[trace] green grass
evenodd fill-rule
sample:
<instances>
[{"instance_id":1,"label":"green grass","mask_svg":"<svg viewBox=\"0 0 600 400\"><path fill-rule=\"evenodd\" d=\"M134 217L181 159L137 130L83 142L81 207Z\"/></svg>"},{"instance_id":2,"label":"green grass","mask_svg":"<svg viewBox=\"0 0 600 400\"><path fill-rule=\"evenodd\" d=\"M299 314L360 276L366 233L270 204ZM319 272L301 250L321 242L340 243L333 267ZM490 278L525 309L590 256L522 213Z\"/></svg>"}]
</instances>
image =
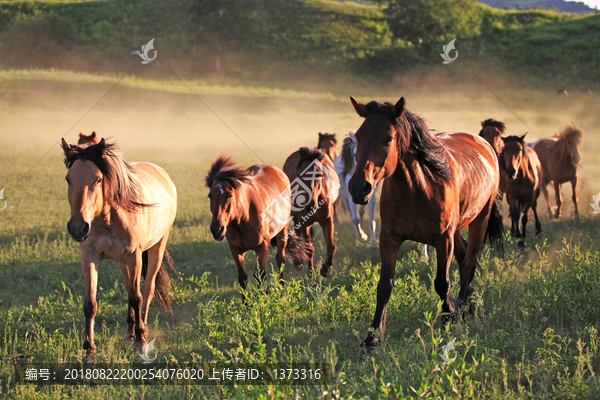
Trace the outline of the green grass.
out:
<instances>
[{"instance_id":1,"label":"green grass","mask_svg":"<svg viewBox=\"0 0 600 400\"><path fill-rule=\"evenodd\" d=\"M0 396L7 399L186 398L433 398L540 399L597 398L600 368L599 342L600 316L600 226L587 203L598 190L600 140L592 134L599 117L588 112L588 104L549 104L546 94L526 88L516 91L497 82L492 87L539 136L552 135L566 120L577 118L589 132L584 140L580 202L583 218L574 222L569 196L565 196L566 209L560 222L542 218L543 234L536 238L530 225L527 249L521 252L510 238L504 260L484 249L474 282L473 313L462 322L442 327L434 285L435 263L422 264L411 241L402 246L397 267L396 286L388 310L385 342L374 356L359 357L358 346L365 336L375 307L379 262L378 250L354 241L354 231L346 214L336 226L336 275L325 280L308 277L305 270L286 269L287 291L270 281L262 290L250 283L249 308L242 304L235 268L226 243L214 243L208 228L210 217L203 178L210 161L219 153L229 153L246 166L260 161L192 95L142 79L115 89L65 136L72 143L78 130L116 137L129 160L148 160L165 167L178 188L178 214L170 236L171 252L183 275L176 285L172 315L152 304L150 314L150 339L155 338L160 362L329 362L334 366L333 384L321 386L149 387L130 386L100 387L53 386L40 388L15 386L11 378L13 362L90 362L83 350L83 286L78 245L67 236L65 226L69 213L61 151L53 145L112 86L107 77L53 71L9 71L0 88L0 114L4 122L0 130L0 183L9 206L0 215ZM339 132L361 123L348 104L310 98L206 95L202 99L266 162L281 166L287 155L302 145L314 145L317 131ZM446 82L433 74L409 95L409 108L427 118L432 128L475 131L482 120L492 115L509 123L509 133L526 130L504 106L479 87ZM126 293L117 263L106 261L100 266L96 325L98 353L95 362L138 362L138 352L122 341L126 328ZM441 356L442 348L454 339L458 359L444 366ZM324 243L317 227L316 260L325 255ZM452 265L453 292L458 290L458 270ZM257 259L250 253L246 261L251 272ZM35 168L31 168L50 149L49 153Z\"/></svg>"}]
</instances>

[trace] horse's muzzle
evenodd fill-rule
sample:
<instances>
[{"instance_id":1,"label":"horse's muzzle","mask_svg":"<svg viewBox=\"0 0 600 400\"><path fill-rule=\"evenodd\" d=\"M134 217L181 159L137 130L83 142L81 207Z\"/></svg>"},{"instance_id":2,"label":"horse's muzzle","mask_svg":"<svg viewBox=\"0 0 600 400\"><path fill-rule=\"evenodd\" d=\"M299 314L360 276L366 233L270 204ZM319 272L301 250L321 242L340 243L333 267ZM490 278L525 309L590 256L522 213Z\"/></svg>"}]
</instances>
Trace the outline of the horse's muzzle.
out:
<instances>
[{"instance_id":1,"label":"horse's muzzle","mask_svg":"<svg viewBox=\"0 0 600 400\"><path fill-rule=\"evenodd\" d=\"M508 178L512 180L513 179L515 179L516 175L516 171L513 167L506 169L506 171L505 171Z\"/></svg>"},{"instance_id":2,"label":"horse's muzzle","mask_svg":"<svg viewBox=\"0 0 600 400\"><path fill-rule=\"evenodd\" d=\"M580 162L581 158L580 154L576 153L578 154L574 154L576 155L572 157L573 161L574 164L578 164Z\"/></svg>"},{"instance_id":3,"label":"horse's muzzle","mask_svg":"<svg viewBox=\"0 0 600 400\"><path fill-rule=\"evenodd\" d=\"M82 242L86 240L87 239L89 235L90 227L89 223L88 223L84 221L81 227L73 227L73 225L70 220L67 224L67 228L68 232L74 240L78 242Z\"/></svg>"},{"instance_id":4,"label":"horse's muzzle","mask_svg":"<svg viewBox=\"0 0 600 400\"><path fill-rule=\"evenodd\" d=\"M210 228L212 234L214 239L219 242L223 240L225 236L226 232L226 230L225 226L220 225L216 227L211 225Z\"/></svg>"},{"instance_id":5,"label":"horse's muzzle","mask_svg":"<svg viewBox=\"0 0 600 400\"><path fill-rule=\"evenodd\" d=\"M371 184L366 180L361 183L360 182L355 185L354 178L351 178L348 185L348 189L352 197L352 201L356 204L365 205L369 202L373 188Z\"/></svg>"}]
</instances>

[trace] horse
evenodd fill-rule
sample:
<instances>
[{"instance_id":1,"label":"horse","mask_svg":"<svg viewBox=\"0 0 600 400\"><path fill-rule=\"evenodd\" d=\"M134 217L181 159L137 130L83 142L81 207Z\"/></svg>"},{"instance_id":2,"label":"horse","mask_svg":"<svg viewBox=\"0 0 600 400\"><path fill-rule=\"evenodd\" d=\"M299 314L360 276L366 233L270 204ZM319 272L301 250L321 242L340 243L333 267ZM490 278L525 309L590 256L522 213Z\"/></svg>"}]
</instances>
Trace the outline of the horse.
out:
<instances>
[{"instance_id":1,"label":"horse","mask_svg":"<svg viewBox=\"0 0 600 400\"><path fill-rule=\"evenodd\" d=\"M559 219L561 216L562 198L561 191L561 185L566 182L570 182L572 187L572 198L575 210L575 218L579 219L577 186L578 184L578 170L577 166L581 159L580 150L580 145L584 135L582 128L577 125L569 124L553 137L549 138L543 138L528 145L536 152L541 163L543 171L542 192L547 202L549 217ZM557 206L556 211L552 215L552 206L550 202L547 188L548 182L554 182L555 193Z\"/></svg>"},{"instance_id":2,"label":"horse","mask_svg":"<svg viewBox=\"0 0 600 400\"><path fill-rule=\"evenodd\" d=\"M348 182L354 172L355 166L356 139L353 131L349 131L343 143L342 152L335 160L334 166L340 182L340 196L346 209L349 211L355 230L356 240L367 241L368 237L363 230L361 226L365 211L365 206L359 206L357 211L357 205L353 202L348 189ZM376 230L375 212L376 204L376 196L373 195L368 205L369 213L369 227L371 234L371 247L377 247L375 232ZM376 192L379 187L374 191Z\"/></svg>"},{"instance_id":3,"label":"horse","mask_svg":"<svg viewBox=\"0 0 600 400\"><path fill-rule=\"evenodd\" d=\"M565 98L569 97L569 95L566 89L562 88L558 90L557 91L557 96L560 97L565 97Z\"/></svg>"},{"instance_id":4,"label":"horse","mask_svg":"<svg viewBox=\"0 0 600 400\"><path fill-rule=\"evenodd\" d=\"M326 155L328 156L333 163L335 161L338 155L336 147L337 145L336 133L331 134L325 133L319 133L319 138L317 148L323 150Z\"/></svg>"},{"instance_id":5,"label":"horse","mask_svg":"<svg viewBox=\"0 0 600 400\"><path fill-rule=\"evenodd\" d=\"M300 239L294 235L288 235L289 222L291 218L291 193L289 180L283 171L271 165L253 165L247 169L239 168L229 157L219 156L212 164L205 178L205 184L209 190L210 208L212 215L210 230L215 241L219 242L226 238L238 272L238 281L243 291L247 288L248 276L245 269L244 256L250 249L256 253L259 267L255 271L254 276L259 285L266 277L266 266L268 257L269 243L277 249L276 260L279 272L278 280L283 281L283 272L281 266L286 256L286 249L294 259L306 260L306 253Z\"/></svg>"},{"instance_id":6,"label":"horse","mask_svg":"<svg viewBox=\"0 0 600 400\"><path fill-rule=\"evenodd\" d=\"M95 144L98 144L99 142L97 135L94 130L91 135L86 135L81 132L79 134L79 138L77 144L80 147L84 146L83 145L87 146Z\"/></svg>"},{"instance_id":7,"label":"horse","mask_svg":"<svg viewBox=\"0 0 600 400\"><path fill-rule=\"evenodd\" d=\"M528 147L525 142L525 136L509 136L501 139L505 143L499 157L500 167L507 178L505 194L510 207L510 212L512 221L511 228L511 234L520 239L519 247L526 247L526 228L528 221L528 213L532 209L534 214L536 235L541 234L541 225L537 212L537 202L540 192L543 175L542 166L534 150ZM519 226L519 219L523 213L521 221L522 230Z\"/></svg>"},{"instance_id":8,"label":"horse","mask_svg":"<svg viewBox=\"0 0 600 400\"><path fill-rule=\"evenodd\" d=\"M283 170L291 183L292 200L291 207L294 224L293 232L300 231L308 246L308 263L311 270L313 270L313 260L314 250L311 226L317 221L321 227L325 238L327 253L326 259L320 270L321 276L327 277L333 265L333 259L336 249L334 241L334 204L338 197L340 184L332 161L326 153L319 149L310 149L303 147L288 157L284 165ZM294 265L301 266L300 260L294 259Z\"/></svg>"},{"instance_id":9,"label":"horse","mask_svg":"<svg viewBox=\"0 0 600 400\"><path fill-rule=\"evenodd\" d=\"M485 139L494 149L497 155L501 153L503 146L503 142L501 136L505 133L506 129L506 125L502 122L494 119L492 117L481 122L482 130L479 132L479 136Z\"/></svg>"},{"instance_id":10,"label":"horse","mask_svg":"<svg viewBox=\"0 0 600 400\"><path fill-rule=\"evenodd\" d=\"M172 287L171 279L166 268L162 267L163 254L173 271L177 271L166 248L170 230L176 216L177 204L176 188L167 173L159 166L145 162L129 163L125 161L114 143L107 143L104 139L86 147L68 144L63 138L61 145L65 156L64 162L68 170L66 177L71 215L66 227L70 236L80 244L85 290L84 313L86 321L83 347L89 355L95 354L94 333L94 320L98 306L96 298L99 266L104 259L112 259L118 263L124 275L125 287L128 293L127 340L135 339L134 346L139 349L145 345L148 333L147 324L149 306L155 294L158 301L166 310L170 311L169 295ZM139 287L141 278L145 278L141 295Z\"/></svg>"},{"instance_id":11,"label":"horse","mask_svg":"<svg viewBox=\"0 0 600 400\"><path fill-rule=\"evenodd\" d=\"M380 209L382 225L380 236L381 271L377 291L377 305L369 334L361 346L361 353L373 351L379 342L372 330L385 331L387 305L392 294L398 249L406 239L432 245L436 248L437 268L435 288L443 303L443 311L455 319L460 307L466 304L467 298L474 290L471 285L477 263L476 257L486 238L502 251L503 229L500 211L501 199L497 196L499 184L499 170L497 157L491 145L478 136L467 133L441 133L433 136L423 120L406 109L406 101L402 97L396 104L372 102L363 104L351 98L351 102L357 114L365 119L356 133L357 146L355 171L349 182L349 190L355 203L366 204L374 197L374 188L383 180ZM449 273L453 252L460 267L461 284L458 299L451 299ZM458 231L467 225L469 230L467 244Z\"/></svg>"}]
</instances>

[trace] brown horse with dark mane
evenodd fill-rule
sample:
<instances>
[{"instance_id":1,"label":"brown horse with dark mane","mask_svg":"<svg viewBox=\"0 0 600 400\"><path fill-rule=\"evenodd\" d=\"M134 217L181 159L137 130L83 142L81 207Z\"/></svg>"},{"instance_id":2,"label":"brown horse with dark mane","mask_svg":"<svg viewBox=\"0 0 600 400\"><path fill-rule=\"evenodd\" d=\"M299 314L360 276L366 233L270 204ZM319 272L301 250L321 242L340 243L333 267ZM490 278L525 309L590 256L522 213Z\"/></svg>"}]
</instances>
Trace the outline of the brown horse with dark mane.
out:
<instances>
[{"instance_id":1,"label":"brown horse with dark mane","mask_svg":"<svg viewBox=\"0 0 600 400\"><path fill-rule=\"evenodd\" d=\"M284 165L283 170L291 182L292 200L291 209L294 222L294 232L300 231L308 246L309 269L313 270L313 262L314 250L311 226L318 222L322 229L326 244L327 256L320 270L322 276L327 277L333 265L333 258L336 248L334 241L334 204L338 197L340 184L331 159L322 150L303 147L289 156ZM294 265L301 266L301 260L294 259Z\"/></svg>"},{"instance_id":2,"label":"brown horse with dark mane","mask_svg":"<svg viewBox=\"0 0 600 400\"><path fill-rule=\"evenodd\" d=\"M176 188L166 172L159 166L146 162L126 163L114 144L106 143L103 138L99 143L86 146L69 145L62 139L62 147L65 157L64 162L67 168L68 197L71 208L71 217L67 225L67 229L72 238L80 243L85 290L84 312L86 321L84 347L90 355L95 353L94 334L94 320L98 307L96 298L99 266L102 260L109 259L117 261L124 275L129 302L127 339L135 338L135 346L139 348L145 345L148 333L147 322L149 306L156 293L158 302L170 312L171 279L166 269L161 267L164 254L171 268L176 272L166 248L170 230L175 218L177 206ZM141 278L144 278L143 297L139 289Z\"/></svg>"},{"instance_id":3,"label":"brown horse with dark mane","mask_svg":"<svg viewBox=\"0 0 600 400\"><path fill-rule=\"evenodd\" d=\"M338 155L337 149L336 148L337 144L336 133L331 134L325 133L319 133L319 138L317 148L323 150L326 155L329 156L330 160L334 162Z\"/></svg>"},{"instance_id":4,"label":"brown horse with dark mane","mask_svg":"<svg viewBox=\"0 0 600 400\"><path fill-rule=\"evenodd\" d=\"M552 219L552 207L549 198L547 186L550 181L554 182L557 207L553 217L557 219L561 217L561 208L563 203L561 192L561 185L566 182L570 182L572 187L572 198L575 210L575 219L579 218L577 186L578 184L578 164L581 159L580 150L580 145L584 135L582 128L573 124L569 124L561 131L551 138L543 138L529 145L537 154L542 165L543 171L542 191L547 202L549 215Z\"/></svg>"},{"instance_id":5,"label":"brown horse with dark mane","mask_svg":"<svg viewBox=\"0 0 600 400\"><path fill-rule=\"evenodd\" d=\"M506 125L502 122L494 119L492 117L481 122L482 129L479 133L479 136L485 139L493 147L497 154L501 153L503 146L503 142L501 136L505 133L506 129Z\"/></svg>"},{"instance_id":6,"label":"brown horse with dark mane","mask_svg":"<svg viewBox=\"0 0 600 400\"><path fill-rule=\"evenodd\" d=\"M83 145L87 146L100 143L96 133L92 131L92 134L88 135L83 134L83 132L80 132L79 137L77 144L77 145L81 147Z\"/></svg>"},{"instance_id":7,"label":"brown horse with dark mane","mask_svg":"<svg viewBox=\"0 0 600 400\"><path fill-rule=\"evenodd\" d=\"M290 182L286 175L276 167L268 165L255 165L245 169L237 167L228 157L220 156L213 162L205 180L206 184L210 191L209 195L212 218L210 229L215 241L221 241L226 237L238 271L238 280L242 290L247 287L248 275L245 269L244 257L247 251L252 250L256 253L260 269L256 269L254 275L258 283L262 282L266 276L269 243L277 248L276 260L279 271L279 280L283 280L282 264L286 255L286 248L291 256L302 260L306 258L302 240L293 235L288 235L288 230L291 212L290 205L291 199Z\"/></svg>"},{"instance_id":8,"label":"brown horse with dark mane","mask_svg":"<svg viewBox=\"0 0 600 400\"><path fill-rule=\"evenodd\" d=\"M386 309L394 287L394 277L399 246L407 239L435 246L437 254L437 273L434 287L443 302L443 310L455 317L473 290L471 283L475 273L477 255L486 237L498 247L502 248L503 232L502 219L499 208L501 200L497 197L499 182L498 160L493 148L482 138L468 133L441 133L433 136L422 119L406 110L404 97L395 104L371 102L363 105L351 98L355 110L365 120L357 132L356 170L349 184L354 203L367 204L377 184L384 179L380 203L382 227L380 237L381 270L377 291L377 304L372 324L373 329L384 331L386 322ZM457 300L450 297L450 265L454 253L460 267L460 289ZM370 331L362 346L362 351L370 351L380 342ZM468 244L461 236L459 230L468 226Z\"/></svg>"},{"instance_id":9,"label":"brown horse with dark mane","mask_svg":"<svg viewBox=\"0 0 600 400\"><path fill-rule=\"evenodd\" d=\"M541 225L537 212L537 200L539 196L543 175L542 167L535 151L528 147L524 140L526 135L520 136L510 136L502 138L504 145L499 157L501 169L507 178L505 193L509 205L512 222L511 227L511 235L522 239L518 242L520 247L525 247L526 230L529 212L532 208L534 214L536 235L541 233ZM522 230L518 224L522 214Z\"/></svg>"}]
</instances>

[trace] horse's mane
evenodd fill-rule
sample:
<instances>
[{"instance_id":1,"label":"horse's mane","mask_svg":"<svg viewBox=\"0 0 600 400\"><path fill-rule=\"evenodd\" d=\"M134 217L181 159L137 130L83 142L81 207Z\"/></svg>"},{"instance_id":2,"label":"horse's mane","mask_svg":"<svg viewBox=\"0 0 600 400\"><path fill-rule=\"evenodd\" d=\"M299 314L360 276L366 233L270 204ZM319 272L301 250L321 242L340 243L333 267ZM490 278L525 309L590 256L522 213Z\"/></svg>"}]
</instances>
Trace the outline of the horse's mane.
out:
<instances>
[{"instance_id":1,"label":"horse's mane","mask_svg":"<svg viewBox=\"0 0 600 400\"><path fill-rule=\"evenodd\" d=\"M298 170L303 164L307 162L311 162L315 160L319 160L320 161L324 159L326 155L322 150L318 149L310 149L306 147L299 148L299 160L297 166Z\"/></svg>"},{"instance_id":2,"label":"horse's mane","mask_svg":"<svg viewBox=\"0 0 600 400\"><path fill-rule=\"evenodd\" d=\"M122 209L128 212L135 212L144 207L152 206L152 204L145 204L140 201L142 196L140 184L131 165L124 160L115 143L108 143L103 139L97 144L93 144L86 147L75 145L71 145L67 148L62 147L66 153L64 160L66 166L69 170L77 160L91 161L99 169L103 176L103 192L104 196L110 205L115 209Z\"/></svg>"},{"instance_id":3,"label":"horse's mane","mask_svg":"<svg viewBox=\"0 0 600 400\"><path fill-rule=\"evenodd\" d=\"M561 130L556 136L558 136L563 139L568 140L574 137L581 139L583 138L584 134L583 130L579 125L573 124L569 124Z\"/></svg>"},{"instance_id":4,"label":"horse's mane","mask_svg":"<svg viewBox=\"0 0 600 400\"><path fill-rule=\"evenodd\" d=\"M336 134L335 133L331 134L325 133L319 133L319 138L317 147L319 148L319 147L323 141L327 140L331 140L334 144L337 144Z\"/></svg>"},{"instance_id":5,"label":"horse's mane","mask_svg":"<svg viewBox=\"0 0 600 400\"><path fill-rule=\"evenodd\" d=\"M444 153L445 147L430 132L424 120L407 110L405 110L400 118L396 118L392 108L395 106L388 102L381 104L375 101L371 101L366 106L371 112L380 114L385 116L391 121L398 133L398 138L397 143L400 155L408 151L416 157L419 163L426 173L433 179L437 181L446 182L452 181L453 177L448 160Z\"/></svg>"},{"instance_id":6,"label":"horse's mane","mask_svg":"<svg viewBox=\"0 0 600 400\"><path fill-rule=\"evenodd\" d=\"M490 118L481 122L482 128L480 132L479 131L479 136L482 136L485 127L493 127L497 128L500 132L501 134L505 134L506 127L505 123L502 122L494 119L495 118Z\"/></svg>"},{"instance_id":7,"label":"horse's mane","mask_svg":"<svg viewBox=\"0 0 600 400\"><path fill-rule=\"evenodd\" d=\"M355 159L353 149L355 141L355 133L350 130L345 138L344 138L341 155L342 157L343 169L341 175L344 176L351 172L355 165Z\"/></svg>"},{"instance_id":8,"label":"horse's mane","mask_svg":"<svg viewBox=\"0 0 600 400\"><path fill-rule=\"evenodd\" d=\"M206 176L205 181L207 187L211 189L215 181L223 181L229 183L234 189L239 187L242 184L248 182L251 176L253 175L251 171L242 168L236 167L234 162L228 157L224 156L219 156L212 164Z\"/></svg>"}]
</instances>

